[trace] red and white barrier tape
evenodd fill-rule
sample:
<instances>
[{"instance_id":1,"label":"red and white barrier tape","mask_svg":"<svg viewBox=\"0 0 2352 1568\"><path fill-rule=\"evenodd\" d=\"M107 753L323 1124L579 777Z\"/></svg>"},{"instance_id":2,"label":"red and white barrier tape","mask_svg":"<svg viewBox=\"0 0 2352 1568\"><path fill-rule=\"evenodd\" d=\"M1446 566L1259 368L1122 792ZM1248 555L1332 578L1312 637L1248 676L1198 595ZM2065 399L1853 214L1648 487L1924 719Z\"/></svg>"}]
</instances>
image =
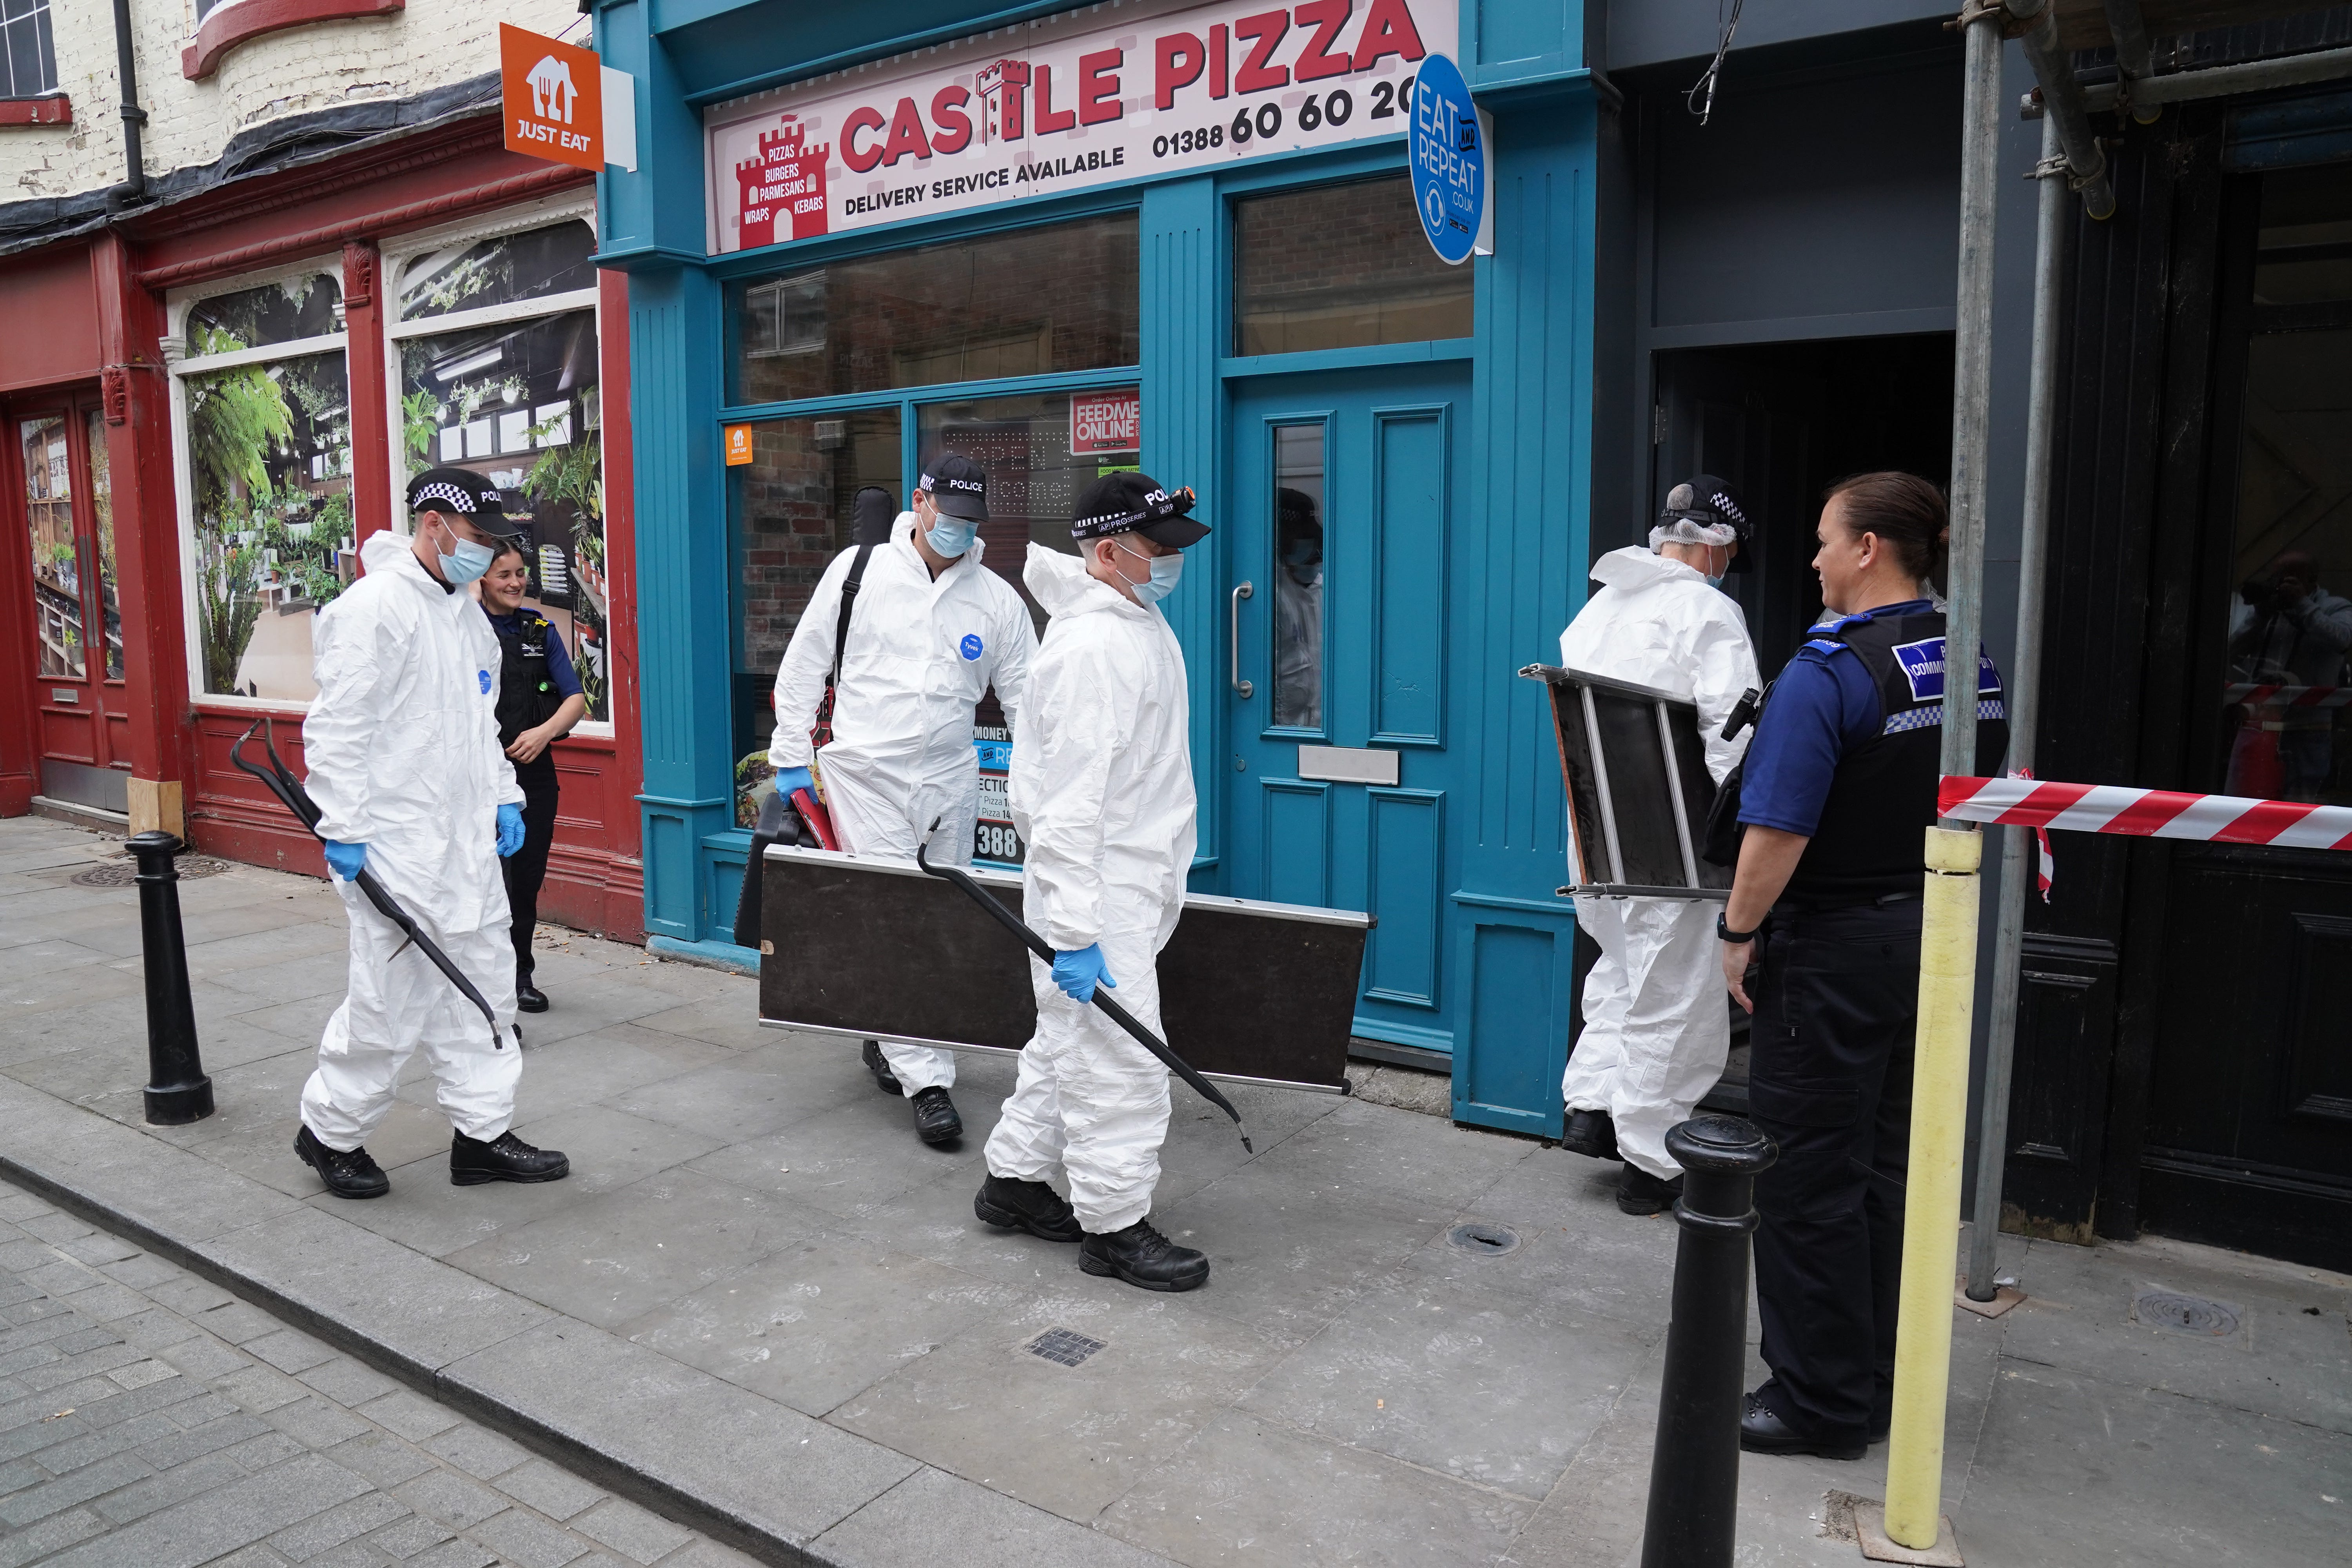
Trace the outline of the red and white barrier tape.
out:
<instances>
[{"instance_id":1,"label":"red and white barrier tape","mask_svg":"<svg viewBox=\"0 0 2352 1568\"><path fill-rule=\"evenodd\" d=\"M2037 889L2042 902L2050 903L2054 878L2054 858L2047 826L2036 826L2035 833L2038 857L2037 870ZM2033 778L2030 769L2018 769L2009 776L2015 779L2030 781Z\"/></svg>"},{"instance_id":2,"label":"red and white barrier tape","mask_svg":"<svg viewBox=\"0 0 2352 1568\"><path fill-rule=\"evenodd\" d=\"M2279 685L2275 684L2233 683L2224 686L2224 704L2242 703L2256 707L2335 708L2352 704L2352 687Z\"/></svg>"},{"instance_id":3,"label":"red and white barrier tape","mask_svg":"<svg viewBox=\"0 0 2352 1568\"><path fill-rule=\"evenodd\" d=\"M2114 786L2096 786L2016 778L1945 776L1939 789L1939 814L1946 818L2114 834L2296 847L2352 849L2352 807Z\"/></svg>"}]
</instances>

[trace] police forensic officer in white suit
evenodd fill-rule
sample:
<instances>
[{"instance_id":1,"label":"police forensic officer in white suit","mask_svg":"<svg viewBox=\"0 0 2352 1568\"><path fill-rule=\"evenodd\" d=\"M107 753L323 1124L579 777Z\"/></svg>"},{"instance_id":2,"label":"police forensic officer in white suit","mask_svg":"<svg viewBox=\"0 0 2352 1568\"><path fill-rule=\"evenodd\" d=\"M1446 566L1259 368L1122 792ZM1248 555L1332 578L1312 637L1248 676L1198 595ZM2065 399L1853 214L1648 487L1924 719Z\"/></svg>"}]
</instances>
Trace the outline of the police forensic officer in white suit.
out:
<instances>
[{"instance_id":1,"label":"police forensic officer in white suit","mask_svg":"<svg viewBox=\"0 0 2352 1568\"><path fill-rule=\"evenodd\" d=\"M831 719L832 740L819 752L810 739L832 664L845 584L862 551L853 546L828 565L800 620L778 671L774 689L775 725L769 755L781 794L813 786L812 760L823 781L823 798L845 850L911 858L935 819L941 824L929 853L940 860L968 865L973 851L980 782L972 727L975 705L992 685L1017 747L1034 630L1027 607L1007 582L985 567L976 526L987 519L985 474L970 458L950 451L931 464L884 545L873 547L853 599ZM867 1041L864 1058L881 1089L910 1097L915 1131L928 1144L947 1144L961 1137L961 1121L948 1092L955 1079L955 1053L936 1047Z\"/></svg>"},{"instance_id":2,"label":"police forensic officer in white suit","mask_svg":"<svg viewBox=\"0 0 2352 1568\"><path fill-rule=\"evenodd\" d=\"M1578 897L1577 921L1602 950L1583 990L1584 1027L1564 1073L1564 1149L1591 1157L1623 1159L1617 1201L1626 1214L1653 1215L1673 1201L1681 1172L1664 1147L1664 1136L1720 1079L1728 1052L1728 1014L1718 989L1714 900ZM1762 685L1740 605L1718 588L1727 571L1747 569L1740 551L1750 523L1727 484L1704 473L1673 488L1648 544L1611 551L1593 565L1591 576L1601 584L1560 637L1565 668L1637 683L1695 702L1709 773L1719 785L1745 751L1747 735L1726 742L1721 731L1743 694Z\"/></svg>"},{"instance_id":3,"label":"police forensic officer in white suit","mask_svg":"<svg viewBox=\"0 0 2352 1568\"><path fill-rule=\"evenodd\" d=\"M473 598L459 591L491 564L494 542L520 531L505 515L498 490L470 470L443 467L417 476L407 492L413 535L377 532L361 549L366 574L317 616L313 633L316 697L303 726L308 791L322 813L317 826L350 922L349 994L328 1021L302 1100L296 1152L340 1197L375 1198L390 1184L363 1145L392 1105L398 1071L419 1046L433 1067L439 1106L453 1122L452 1183L557 1181L570 1173L566 1156L527 1144L509 1130L520 1068L509 908L499 861L523 844L522 793L498 738L499 643ZM492 1004L493 1026L354 885L367 868Z\"/></svg>"}]
</instances>

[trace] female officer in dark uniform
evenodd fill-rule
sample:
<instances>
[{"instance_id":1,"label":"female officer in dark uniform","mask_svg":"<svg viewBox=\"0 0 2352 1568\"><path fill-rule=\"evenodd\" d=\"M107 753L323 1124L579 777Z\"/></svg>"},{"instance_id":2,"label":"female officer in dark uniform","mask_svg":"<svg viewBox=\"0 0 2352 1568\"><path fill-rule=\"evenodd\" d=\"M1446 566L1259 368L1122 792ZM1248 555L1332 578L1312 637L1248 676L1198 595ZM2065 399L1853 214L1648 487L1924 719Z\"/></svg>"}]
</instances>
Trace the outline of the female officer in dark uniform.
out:
<instances>
[{"instance_id":1,"label":"female officer in dark uniform","mask_svg":"<svg viewBox=\"0 0 2352 1568\"><path fill-rule=\"evenodd\" d=\"M538 901L553 836L559 790L551 745L582 719L588 706L566 648L550 621L520 605L530 581L529 560L517 540L508 539L482 579L481 603L501 643L502 659L498 715L500 739L524 795L525 838L521 848L502 863L510 910L519 1012L546 1012L549 1001L533 984L533 943Z\"/></svg>"},{"instance_id":2,"label":"female officer in dark uniform","mask_svg":"<svg viewBox=\"0 0 2352 1568\"><path fill-rule=\"evenodd\" d=\"M1740 1428L1745 1449L1858 1459L1890 1421L1919 963L1925 829L1937 818L1945 619L1926 595L1946 535L1946 501L1937 487L1910 474L1880 472L1843 480L1825 496L1816 561L1826 614L1769 691L1743 764L1738 820L1744 826L1735 881L1718 926L1727 985L1753 1015L1749 1115L1779 1144L1779 1161L1758 1180L1755 1266L1768 1381L1751 1394ZM1999 675L1979 654L1979 773L1996 773L2008 742Z\"/></svg>"}]
</instances>

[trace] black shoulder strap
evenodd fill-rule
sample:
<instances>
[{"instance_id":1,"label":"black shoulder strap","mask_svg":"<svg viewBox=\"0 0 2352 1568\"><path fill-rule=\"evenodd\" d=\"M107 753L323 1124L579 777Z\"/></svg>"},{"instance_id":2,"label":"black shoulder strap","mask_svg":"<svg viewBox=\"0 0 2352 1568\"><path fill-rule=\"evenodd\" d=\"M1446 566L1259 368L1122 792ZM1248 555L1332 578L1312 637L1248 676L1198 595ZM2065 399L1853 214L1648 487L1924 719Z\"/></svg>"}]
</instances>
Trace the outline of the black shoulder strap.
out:
<instances>
[{"instance_id":1,"label":"black shoulder strap","mask_svg":"<svg viewBox=\"0 0 2352 1568\"><path fill-rule=\"evenodd\" d=\"M844 648L854 609L854 603L874 547L870 542L861 545L842 586L833 660L827 678L828 687L837 684L841 670Z\"/></svg>"}]
</instances>

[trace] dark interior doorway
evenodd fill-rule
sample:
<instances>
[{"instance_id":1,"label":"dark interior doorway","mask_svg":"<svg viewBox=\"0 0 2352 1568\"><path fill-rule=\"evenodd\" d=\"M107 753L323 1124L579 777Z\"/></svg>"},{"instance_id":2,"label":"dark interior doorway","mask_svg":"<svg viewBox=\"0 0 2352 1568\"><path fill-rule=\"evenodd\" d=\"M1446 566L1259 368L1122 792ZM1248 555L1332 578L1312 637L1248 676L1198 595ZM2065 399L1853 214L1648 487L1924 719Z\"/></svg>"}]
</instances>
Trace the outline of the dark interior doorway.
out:
<instances>
[{"instance_id":1,"label":"dark interior doorway","mask_svg":"<svg viewBox=\"0 0 2352 1568\"><path fill-rule=\"evenodd\" d=\"M1644 517L1654 517L1666 489L1698 471L1731 480L1759 525L1754 569L1727 577L1725 586L1744 606L1761 668L1769 677L1784 664L1821 610L1818 583L1810 568L1822 490L1846 474L1885 468L1906 469L1944 485L1949 473L1953 339L1948 332L1661 352L1655 357L1656 402L1650 487Z\"/></svg>"}]
</instances>

